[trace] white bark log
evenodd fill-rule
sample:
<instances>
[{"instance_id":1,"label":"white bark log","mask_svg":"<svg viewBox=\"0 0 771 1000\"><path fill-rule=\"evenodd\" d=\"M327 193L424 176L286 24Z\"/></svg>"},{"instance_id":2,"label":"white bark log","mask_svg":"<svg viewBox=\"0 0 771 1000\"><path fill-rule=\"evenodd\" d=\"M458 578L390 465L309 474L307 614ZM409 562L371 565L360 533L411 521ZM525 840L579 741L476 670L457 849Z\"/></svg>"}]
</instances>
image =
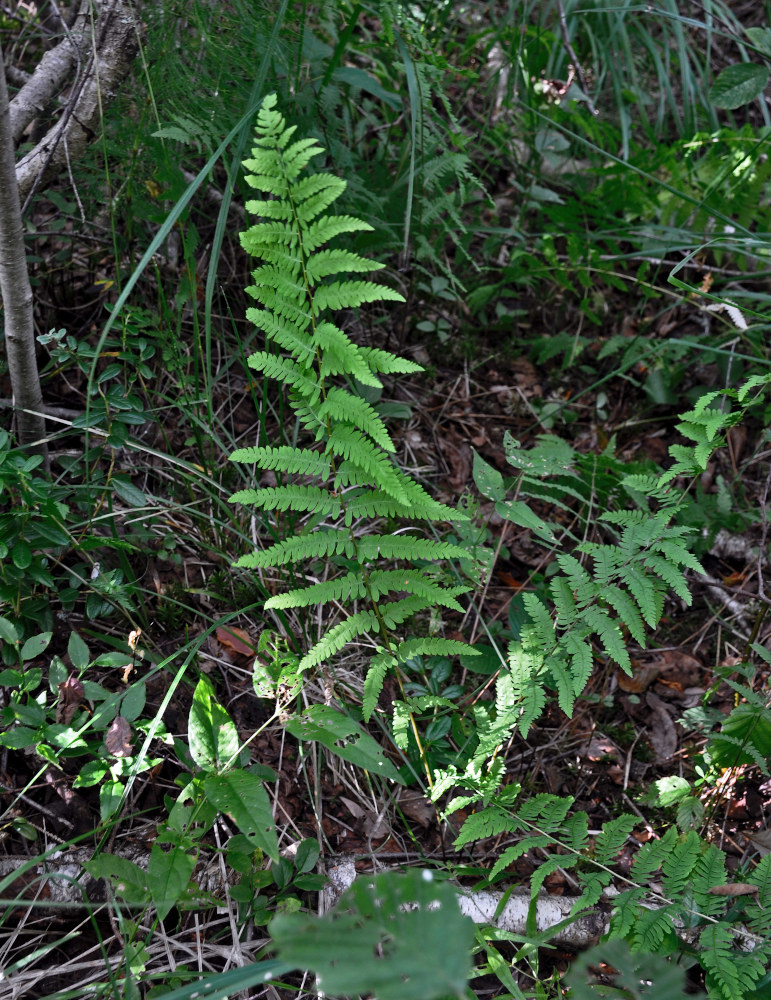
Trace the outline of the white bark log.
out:
<instances>
[{"instance_id":1,"label":"white bark log","mask_svg":"<svg viewBox=\"0 0 771 1000\"><path fill-rule=\"evenodd\" d=\"M500 892L485 891L471 892L458 887L457 898L461 911L477 924L493 926L514 934L526 935L531 892L525 888L514 890L497 918L496 913L504 895ZM609 916L598 910L590 910L578 917L572 924L556 933L553 940L558 943L573 948L589 947L608 931ZM342 857L327 866L328 885L322 890L319 909L322 915L335 905L357 876L353 858ZM536 927L539 932L554 927L569 916L574 900L569 897L561 897L540 893L536 901Z\"/></svg>"}]
</instances>

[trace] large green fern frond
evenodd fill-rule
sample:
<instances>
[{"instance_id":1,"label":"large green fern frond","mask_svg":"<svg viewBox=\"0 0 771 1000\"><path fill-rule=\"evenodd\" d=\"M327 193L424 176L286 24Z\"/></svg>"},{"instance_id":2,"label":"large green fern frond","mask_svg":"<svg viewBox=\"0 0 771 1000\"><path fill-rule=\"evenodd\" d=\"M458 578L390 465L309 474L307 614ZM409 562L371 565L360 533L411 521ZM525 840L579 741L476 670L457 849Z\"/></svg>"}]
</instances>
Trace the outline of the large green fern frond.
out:
<instances>
[{"instance_id":1,"label":"large green fern frond","mask_svg":"<svg viewBox=\"0 0 771 1000\"><path fill-rule=\"evenodd\" d=\"M260 218L241 236L244 249L258 259L247 293L259 304L246 313L268 342L247 359L252 370L279 384L298 422L293 445L242 446L230 458L281 475L278 484L238 491L231 499L265 511L292 511L294 535L241 558L236 565L256 569L327 559L324 579L274 595L265 603L268 611L323 606L330 621L299 663L302 671L317 666L358 640L376 651L365 689L365 714L372 713L386 670L398 670L413 656L474 652L465 644L436 637L416 639L402 633L408 619L429 608L443 607L462 612L458 599L467 588L444 584L431 563L450 558L468 559L466 548L415 534L421 523L463 519L467 516L436 500L394 463L395 444L368 392L382 392L381 375L417 372L420 367L379 347L358 346L334 320L334 311L356 309L373 302L404 302L396 290L360 277L383 267L346 247L328 246L336 237L372 230L368 224L345 214L327 214L345 188L344 180L327 173L306 174L305 167L323 150L313 139L295 139L271 95L265 99L258 117L251 157L245 161L248 185L257 192L246 208ZM373 530L372 521L387 520L386 531Z\"/></svg>"}]
</instances>

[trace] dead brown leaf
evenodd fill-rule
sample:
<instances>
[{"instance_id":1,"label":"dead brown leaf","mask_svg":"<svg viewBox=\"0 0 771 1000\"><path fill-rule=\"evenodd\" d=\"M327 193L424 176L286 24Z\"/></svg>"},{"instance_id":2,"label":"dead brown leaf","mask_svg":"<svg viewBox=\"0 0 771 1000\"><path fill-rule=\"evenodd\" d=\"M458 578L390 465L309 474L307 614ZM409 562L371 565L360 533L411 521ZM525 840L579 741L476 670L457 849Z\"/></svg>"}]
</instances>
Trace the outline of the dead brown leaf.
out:
<instances>
[{"instance_id":1,"label":"dead brown leaf","mask_svg":"<svg viewBox=\"0 0 771 1000\"><path fill-rule=\"evenodd\" d=\"M66 680L58 685L59 698L56 709L56 722L60 724L69 725L84 698L84 687L81 681L73 675L69 675Z\"/></svg>"},{"instance_id":2,"label":"dead brown leaf","mask_svg":"<svg viewBox=\"0 0 771 1000\"><path fill-rule=\"evenodd\" d=\"M745 883L731 883L733 884L713 886L707 890L708 894L730 897L735 897L747 895L756 895L760 888L756 885Z\"/></svg>"},{"instance_id":3,"label":"dead brown leaf","mask_svg":"<svg viewBox=\"0 0 771 1000\"><path fill-rule=\"evenodd\" d=\"M416 822L422 827L427 828L435 821L436 815L435 808L426 797L416 790L403 789L398 800L399 807L406 817Z\"/></svg>"},{"instance_id":4,"label":"dead brown leaf","mask_svg":"<svg viewBox=\"0 0 771 1000\"><path fill-rule=\"evenodd\" d=\"M132 730L127 720L121 716L116 716L106 733L104 741L105 747L108 753L117 757L128 757L132 755L133 746L131 742Z\"/></svg>"},{"instance_id":5,"label":"dead brown leaf","mask_svg":"<svg viewBox=\"0 0 771 1000\"><path fill-rule=\"evenodd\" d=\"M656 763L663 763L671 759L677 749L678 740L677 733L674 723L662 700L652 693L647 693L646 702L653 712L653 716L648 727L648 732L650 744L656 755Z\"/></svg>"},{"instance_id":6,"label":"dead brown leaf","mask_svg":"<svg viewBox=\"0 0 771 1000\"><path fill-rule=\"evenodd\" d=\"M216 638L219 643L237 655L250 658L255 655L256 645L252 639L246 631L234 626L221 626L216 629Z\"/></svg>"}]
</instances>

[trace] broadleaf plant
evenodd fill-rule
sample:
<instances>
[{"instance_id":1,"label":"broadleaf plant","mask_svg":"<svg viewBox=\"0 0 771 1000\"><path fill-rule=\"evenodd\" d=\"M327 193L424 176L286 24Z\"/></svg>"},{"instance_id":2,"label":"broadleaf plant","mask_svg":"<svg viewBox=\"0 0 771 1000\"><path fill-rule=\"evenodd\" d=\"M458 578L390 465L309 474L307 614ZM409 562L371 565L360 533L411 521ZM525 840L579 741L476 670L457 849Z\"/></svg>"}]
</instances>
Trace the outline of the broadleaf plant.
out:
<instances>
[{"instance_id":1,"label":"broadleaf plant","mask_svg":"<svg viewBox=\"0 0 771 1000\"><path fill-rule=\"evenodd\" d=\"M378 348L357 345L330 317L331 312L380 301L404 302L402 295L383 284L342 277L347 273L368 274L383 267L350 250L325 246L334 237L370 230L370 225L348 215L331 215L326 212L345 189L345 181L329 173L302 174L311 159L324 152L314 139L293 140L294 131L276 108L276 95L269 95L259 113L251 158L245 161L247 183L264 196L245 205L260 220L240 236L244 249L261 261L246 292L258 303L246 315L266 335L266 347L248 358L250 367L282 385L297 419L299 444L239 448L229 458L277 473L277 486L239 490L230 499L266 511L284 511L311 516L305 524L293 520L291 536L239 559L236 565L256 569L344 557L349 571L272 596L265 608L280 610L335 604L321 619L335 621L300 660L301 672L323 664L360 637L369 637L374 656L365 684L364 717L371 717L387 670L397 670L406 650L402 628L415 614L440 606L462 611L457 599L467 588L446 586L436 574L435 560L469 557L465 548L416 534L417 523L468 520L464 513L436 501L393 461L395 447L381 417L360 389L382 390L381 374L419 373L421 366ZM420 639L421 654L475 653L466 643L435 638ZM339 620L338 607L356 605ZM372 520L389 522L382 534Z\"/></svg>"}]
</instances>

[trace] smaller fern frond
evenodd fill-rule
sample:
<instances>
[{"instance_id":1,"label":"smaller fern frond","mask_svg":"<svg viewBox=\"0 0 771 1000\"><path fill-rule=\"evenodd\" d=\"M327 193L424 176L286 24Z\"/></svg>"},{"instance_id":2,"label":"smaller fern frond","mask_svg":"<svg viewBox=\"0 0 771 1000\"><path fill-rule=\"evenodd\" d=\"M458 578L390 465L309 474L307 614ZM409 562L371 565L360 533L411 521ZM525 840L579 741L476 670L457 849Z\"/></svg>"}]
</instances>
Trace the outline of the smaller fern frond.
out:
<instances>
[{"instance_id":1,"label":"smaller fern frond","mask_svg":"<svg viewBox=\"0 0 771 1000\"><path fill-rule=\"evenodd\" d=\"M367 440L362 433L347 425L337 424L329 434L326 445L328 451L344 459L361 470L360 481L369 483L385 493L399 504L408 504L409 500L402 486L401 480L389 458Z\"/></svg>"},{"instance_id":2,"label":"smaller fern frond","mask_svg":"<svg viewBox=\"0 0 771 1000\"><path fill-rule=\"evenodd\" d=\"M342 249L324 249L313 254L306 260L306 273L312 285L317 285L321 279L344 272L370 273L382 269L384 265L360 256L353 252ZM376 289L382 292L384 286L374 285Z\"/></svg>"},{"instance_id":3,"label":"smaller fern frond","mask_svg":"<svg viewBox=\"0 0 771 1000\"><path fill-rule=\"evenodd\" d=\"M357 307L365 303L386 300L398 302L405 302L404 297L399 293L383 285L364 281L345 281L318 286L313 295L313 313L317 316L327 309L337 310Z\"/></svg>"},{"instance_id":4,"label":"smaller fern frond","mask_svg":"<svg viewBox=\"0 0 771 1000\"><path fill-rule=\"evenodd\" d=\"M301 368L299 364L289 359L274 356L265 352L257 352L248 357L248 364L254 369L262 372L268 377L285 383L302 393L311 405L317 401L320 395L321 387L310 372Z\"/></svg>"},{"instance_id":5,"label":"smaller fern frond","mask_svg":"<svg viewBox=\"0 0 771 1000\"><path fill-rule=\"evenodd\" d=\"M330 461L328 456L303 449L286 446L278 447L251 447L235 450L229 457L230 461L242 463L255 463L263 469L280 471L288 474L311 475L326 480L330 473Z\"/></svg>"},{"instance_id":6,"label":"smaller fern frond","mask_svg":"<svg viewBox=\"0 0 771 1000\"><path fill-rule=\"evenodd\" d=\"M388 670L396 667L398 662L396 657L382 649L371 661L365 678L362 705L362 713L365 722L369 722L381 692L386 674Z\"/></svg>"},{"instance_id":7,"label":"smaller fern frond","mask_svg":"<svg viewBox=\"0 0 771 1000\"><path fill-rule=\"evenodd\" d=\"M278 542L266 549L243 556L237 562L238 566L253 568L267 568L296 562L340 555L350 559L354 556L355 544L348 532L327 529L310 534L294 536Z\"/></svg>"},{"instance_id":8,"label":"smaller fern frond","mask_svg":"<svg viewBox=\"0 0 771 1000\"><path fill-rule=\"evenodd\" d=\"M416 363L394 355L381 349L369 347L360 347L359 351L364 356L372 372L386 374L410 374L419 373L424 370L422 366Z\"/></svg>"},{"instance_id":9,"label":"smaller fern frond","mask_svg":"<svg viewBox=\"0 0 771 1000\"><path fill-rule=\"evenodd\" d=\"M332 387L318 410L319 417L324 420L328 417L332 420L349 423L358 427L386 451L393 453L395 448L385 425L372 406L360 396L355 396L344 388Z\"/></svg>"},{"instance_id":10,"label":"smaller fern frond","mask_svg":"<svg viewBox=\"0 0 771 1000\"><path fill-rule=\"evenodd\" d=\"M261 489L247 489L235 492L228 501L247 504L266 510L307 512L312 511L324 517L329 516L336 518L340 515L341 507L339 499L320 487L291 485L283 487L269 487Z\"/></svg>"},{"instance_id":11,"label":"smaller fern frond","mask_svg":"<svg viewBox=\"0 0 771 1000\"><path fill-rule=\"evenodd\" d=\"M405 662L417 656L449 656L459 654L476 656L481 655L479 650L468 644L461 641L447 639L439 637L428 637L405 640L394 649L394 655L399 662Z\"/></svg>"}]
</instances>

